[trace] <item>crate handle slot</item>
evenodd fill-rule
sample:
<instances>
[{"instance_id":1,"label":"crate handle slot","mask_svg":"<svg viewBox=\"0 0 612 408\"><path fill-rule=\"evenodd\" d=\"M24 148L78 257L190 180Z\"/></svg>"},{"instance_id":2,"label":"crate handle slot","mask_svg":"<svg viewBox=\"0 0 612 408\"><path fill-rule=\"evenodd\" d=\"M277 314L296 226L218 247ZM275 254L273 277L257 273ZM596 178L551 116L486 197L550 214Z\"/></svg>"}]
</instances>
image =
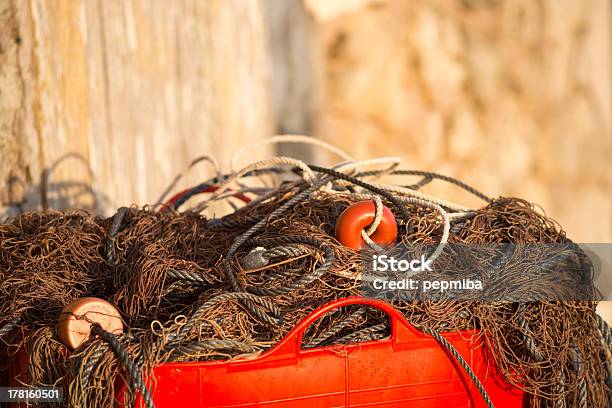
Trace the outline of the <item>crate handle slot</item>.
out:
<instances>
[{"instance_id":1,"label":"crate handle slot","mask_svg":"<svg viewBox=\"0 0 612 408\"><path fill-rule=\"evenodd\" d=\"M385 342L389 342L393 345L402 344L432 338L420 332L416 329L405 319L403 315L390 304L380 300L356 296L351 296L330 302L318 308L305 318L267 354L271 357L296 357L303 352L302 347L302 342L304 334L308 327L318 319L334 310L345 306L354 305L361 305L370 306L386 313L390 319L391 329L391 335L389 339L378 341ZM306 350L315 350L315 348Z\"/></svg>"}]
</instances>

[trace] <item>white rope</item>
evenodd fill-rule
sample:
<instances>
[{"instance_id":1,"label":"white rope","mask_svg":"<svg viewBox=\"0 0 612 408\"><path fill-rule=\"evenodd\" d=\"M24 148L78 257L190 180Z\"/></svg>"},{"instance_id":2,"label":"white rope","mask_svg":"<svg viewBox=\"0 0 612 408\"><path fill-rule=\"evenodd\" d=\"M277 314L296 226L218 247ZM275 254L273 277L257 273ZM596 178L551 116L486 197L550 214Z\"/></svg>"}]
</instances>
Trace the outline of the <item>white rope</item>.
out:
<instances>
[{"instance_id":1,"label":"white rope","mask_svg":"<svg viewBox=\"0 0 612 408\"><path fill-rule=\"evenodd\" d=\"M449 215L440 205L415 197L400 197L397 198L403 203L416 204L425 207L433 209L440 214L443 224L443 231L441 239L436 249L429 258L432 263L440 255L447 243L450 233L450 219ZM362 230L361 235L365 242L372 248L376 250L381 250L382 248L372 241L370 237L378 227L382 218L383 205L380 197L376 195L357 193L341 194L347 195L355 199L362 200L375 200L376 208L375 218L366 231ZM464 215L468 213L452 213L455 217L460 214Z\"/></svg>"},{"instance_id":2,"label":"white rope","mask_svg":"<svg viewBox=\"0 0 612 408\"><path fill-rule=\"evenodd\" d=\"M467 211L463 212L459 212L447 213L448 218L451 220L459 218L462 218L470 215L474 212L470 211Z\"/></svg>"},{"instance_id":3,"label":"white rope","mask_svg":"<svg viewBox=\"0 0 612 408\"><path fill-rule=\"evenodd\" d=\"M384 165L388 165L392 169L401 163L402 159L398 157L386 157L363 160L355 160L344 151L330 144L315 138L302 135L277 135L266 139L262 140L243 147L236 152L230 160L232 173L236 174L240 174L244 169L238 172L234 172L238 158L241 154L250 149L267 144L292 143L299 143L317 146L336 154L346 161L336 164L333 168L348 175L358 169ZM461 205L438 198L418 191L395 185L372 183L372 184L387 191L422 199L456 211L467 211L469 209ZM311 179L312 172L303 161L286 157L284 159L296 160L300 165L295 164L305 172L311 173L308 176L302 175L306 179L314 180L314 175ZM324 190L330 190L331 183ZM345 183L336 181L336 184L347 184ZM259 163L266 162L261 160ZM277 159L276 157L269 160Z\"/></svg>"},{"instance_id":4,"label":"white rope","mask_svg":"<svg viewBox=\"0 0 612 408\"><path fill-rule=\"evenodd\" d=\"M376 251L380 252L384 249L374 242L370 237L376 230L380 224L382 219L383 211L383 205L382 201L380 197L376 195L371 197L375 204L375 215L372 223L368 226L366 230L361 230L361 236L368 246Z\"/></svg>"},{"instance_id":5,"label":"white rope","mask_svg":"<svg viewBox=\"0 0 612 408\"><path fill-rule=\"evenodd\" d=\"M416 204L436 210L441 216L443 224L443 232L439 243L435 250L427 261L432 264L442 252L448 242L450 231L450 220L446 211L441 206L416 197L399 197L399 200L406 203ZM360 273L356 275L342 274L339 275L350 277L359 280L370 280L374 277L365 277ZM413 276L420 272L410 272L405 275L406 278ZM362 231L362 238L367 237L364 231ZM359 195L356 194L349 194L354 197ZM377 250L383 249L379 247L373 249Z\"/></svg>"},{"instance_id":6,"label":"white rope","mask_svg":"<svg viewBox=\"0 0 612 408\"><path fill-rule=\"evenodd\" d=\"M358 169L366 168L375 166L386 165L390 166L383 171L390 171L397 167L400 163L402 159L395 157L384 157L382 158L378 158L365 160L351 161L347 161L339 163L331 167L332 169L345 174L351 175ZM337 193L333 187L353 185L350 181L339 179L334 180L330 180L326 185L321 188L321 190L331 193Z\"/></svg>"},{"instance_id":7,"label":"white rope","mask_svg":"<svg viewBox=\"0 0 612 408\"><path fill-rule=\"evenodd\" d=\"M462 212L470 211L470 209L455 203L444 200L421 192L396 185L383 184L372 182L370 184L374 186L389 192L397 193L401 196L406 196L410 197L441 206L446 207L455 211Z\"/></svg>"},{"instance_id":8,"label":"white rope","mask_svg":"<svg viewBox=\"0 0 612 408\"><path fill-rule=\"evenodd\" d=\"M461 205L441 199L431 195L394 184L383 184L370 181L369 184L387 191L406 196L412 197L440 205L441 206L449 208L453 210L462 212L469 211L469 209ZM396 157L385 157L379 158L358 161L348 162L341 163L333 167L337 171L347 174L357 169L385 165L397 166L401 163L401 159Z\"/></svg>"},{"instance_id":9,"label":"white rope","mask_svg":"<svg viewBox=\"0 0 612 408\"><path fill-rule=\"evenodd\" d=\"M373 199L375 203L375 216L373 221L370 225L365 232L369 238L373 233L374 233L380 224L382 218L383 212L383 204L381 199L379 196L375 195Z\"/></svg>"},{"instance_id":10,"label":"white rope","mask_svg":"<svg viewBox=\"0 0 612 408\"><path fill-rule=\"evenodd\" d=\"M204 210L208 205L210 203L219 200L230 184L238 179L246 173L259 169L273 167L279 165L289 165L297 167L302 170L302 177L307 183L312 184L317 177L309 167L303 162L297 159L281 156L271 158L252 163L249 165L232 174L222 182L220 183L217 191L210 195L208 199L196 207L201 211Z\"/></svg>"},{"instance_id":11,"label":"white rope","mask_svg":"<svg viewBox=\"0 0 612 408\"><path fill-rule=\"evenodd\" d=\"M442 219L443 223L443 231L441 239L436 249L428 259L432 264L439 255L440 255L446 245L448 241L450 230L450 220L446 211L439 205L419 198L413 197L399 197L399 200L405 203L410 203L419 205L433 209L437 211L440 215Z\"/></svg>"},{"instance_id":12,"label":"white rope","mask_svg":"<svg viewBox=\"0 0 612 408\"><path fill-rule=\"evenodd\" d=\"M266 139L252 143L241 148L235 152L230 161L230 168L233 174L237 166L238 158L243 152L258 147L270 144L290 143L311 145L323 148L323 149L335 154L346 161L353 161L353 158L341 149L323 141L315 138L303 135L298 135L285 134L281 135L276 135Z\"/></svg>"},{"instance_id":13,"label":"white rope","mask_svg":"<svg viewBox=\"0 0 612 408\"><path fill-rule=\"evenodd\" d=\"M385 169L385 171L391 169L391 170L401 164L402 159L398 157L382 157L378 158L363 160L355 160L339 163L333 166L332 169L346 174L350 174L359 169L374 167L379 166L389 166L389 169Z\"/></svg>"},{"instance_id":14,"label":"white rope","mask_svg":"<svg viewBox=\"0 0 612 408\"><path fill-rule=\"evenodd\" d=\"M277 135L272 137L246 145L235 152L230 161L231 175L224 181L219 183L219 190L208 197L205 203L218 200L229 184L237 180L243 175L249 171L281 164L292 165L302 170L302 178L310 184L317 178L313 171L302 161L294 158L280 156L255 162L235 172L236 165L241 154L250 149L269 144L295 143L318 146L340 157L345 161L336 164L332 168L342 173L352 175L358 169L381 166L388 166L374 177L379 178L386 173L391 171L401 163L401 157L386 157L363 160L355 160L344 151L328 143L312 137L301 135ZM471 209L416 190L397 185L377 183L370 181L371 184L386 191L431 202L458 212L465 212ZM327 184L323 190L331 191L333 185L339 186L351 184L343 180L334 180ZM212 159L207 157L217 170L217 164ZM247 187L241 184L242 188Z\"/></svg>"}]
</instances>

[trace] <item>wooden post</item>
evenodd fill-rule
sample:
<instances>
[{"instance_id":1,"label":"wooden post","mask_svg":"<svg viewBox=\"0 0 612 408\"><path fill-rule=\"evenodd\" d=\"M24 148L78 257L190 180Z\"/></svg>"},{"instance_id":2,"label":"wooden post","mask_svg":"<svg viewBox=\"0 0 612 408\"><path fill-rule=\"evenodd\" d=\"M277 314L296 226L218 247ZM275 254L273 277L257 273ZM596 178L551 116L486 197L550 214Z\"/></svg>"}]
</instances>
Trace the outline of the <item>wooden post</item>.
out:
<instances>
[{"instance_id":1,"label":"wooden post","mask_svg":"<svg viewBox=\"0 0 612 408\"><path fill-rule=\"evenodd\" d=\"M176 174L198 155L211 155L223 163L236 148L248 142L271 135L273 131L265 4L260 0L162 1L126 0L31 0L0 0L0 214L14 212L19 206L25 209L82 207L109 214L120 205L154 203ZM214 173L203 164L185 179L184 184L202 181Z\"/></svg>"}]
</instances>

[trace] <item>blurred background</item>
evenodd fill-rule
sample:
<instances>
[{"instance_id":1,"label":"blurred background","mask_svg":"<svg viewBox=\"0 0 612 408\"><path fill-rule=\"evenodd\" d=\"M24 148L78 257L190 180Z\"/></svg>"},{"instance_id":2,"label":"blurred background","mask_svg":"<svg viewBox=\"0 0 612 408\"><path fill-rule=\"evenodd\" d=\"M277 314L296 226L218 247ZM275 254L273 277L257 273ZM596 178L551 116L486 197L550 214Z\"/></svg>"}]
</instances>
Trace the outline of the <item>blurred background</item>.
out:
<instances>
[{"instance_id":1,"label":"blurred background","mask_svg":"<svg viewBox=\"0 0 612 408\"><path fill-rule=\"evenodd\" d=\"M214 156L224 170L229 170L229 157L241 146L280 133L306 134L337 145L356 158L402 156L405 168L434 171L462 179L491 196L518 196L537 203L562 225L572 239L579 242L612 242L612 0L177 0L172 2L137 0L0 0L0 218L30 209L80 207L110 215L121 205L155 203L173 179L201 154ZM261 147L241 157L245 161L280 154L295 155L309 162L330 163L320 150L292 145ZM428 187L425 191L468 205L482 204L445 183ZM214 173L213 167L201 162L182 179L176 189L203 181Z\"/></svg>"}]
</instances>

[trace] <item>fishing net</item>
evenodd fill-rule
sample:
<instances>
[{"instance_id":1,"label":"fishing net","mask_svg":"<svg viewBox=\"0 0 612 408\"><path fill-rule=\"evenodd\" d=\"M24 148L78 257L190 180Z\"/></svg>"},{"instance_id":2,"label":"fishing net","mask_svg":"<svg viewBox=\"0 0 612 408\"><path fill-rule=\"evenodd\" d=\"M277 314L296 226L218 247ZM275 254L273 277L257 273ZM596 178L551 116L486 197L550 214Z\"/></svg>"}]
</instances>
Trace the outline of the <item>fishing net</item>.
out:
<instances>
[{"instance_id":1,"label":"fishing net","mask_svg":"<svg viewBox=\"0 0 612 408\"><path fill-rule=\"evenodd\" d=\"M212 180L173 196L164 206L122 208L108 219L80 211L25 213L0 224L0 360L4 385L8 385L8 366L26 349L25 370L16 376L26 386L64 386L69 406L114 406L119 377L129 385L125 398L130 402L140 387L104 335L94 336L71 352L58 339L55 328L63 308L75 299L92 296L108 300L119 309L127 331L115 339L144 377L159 363L174 361L199 361L254 356L272 347L314 309L334 299L360 294L363 265L361 252L341 245L335 238L334 229L339 215L351 204L365 199L378 200L394 212L399 228L398 242L414 245L518 243L571 244L561 227L528 202L517 198L490 199L461 182L432 173L399 170L394 160L343 163L331 169L285 160L267 160ZM483 340L492 359L508 382L527 391L531 407L560 406L608 407L610 372L607 327L596 318L594 301L481 302L438 299L434 301L395 299L392 304L417 328L439 332L478 329L473 332ZM305 334L304 348L384 338L390 334L387 319L382 313L362 306L344 307L318 320ZM470 209L421 193L422 188L433 181L452 182L483 199L482 208ZM569 290L580 280L574 277L579 271L570 268L555 272L555 280L565 275L559 286ZM222 217L204 217L204 210L222 201L236 208ZM508 279L519 279L523 272L521 256L506 260ZM449 256L442 250L436 261L452 269L463 257Z\"/></svg>"}]
</instances>

